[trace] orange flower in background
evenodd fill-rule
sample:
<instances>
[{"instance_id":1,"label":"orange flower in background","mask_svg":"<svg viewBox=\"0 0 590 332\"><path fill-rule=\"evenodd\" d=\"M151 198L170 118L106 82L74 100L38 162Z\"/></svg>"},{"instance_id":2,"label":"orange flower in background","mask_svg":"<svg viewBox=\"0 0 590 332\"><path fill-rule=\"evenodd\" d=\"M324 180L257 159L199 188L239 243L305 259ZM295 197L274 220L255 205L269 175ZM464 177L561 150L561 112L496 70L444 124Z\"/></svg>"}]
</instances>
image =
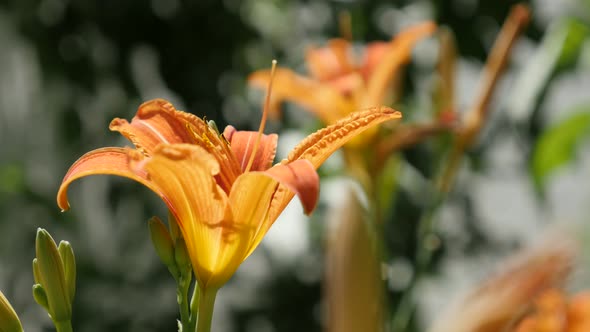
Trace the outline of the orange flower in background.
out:
<instances>
[{"instance_id":1,"label":"orange flower in background","mask_svg":"<svg viewBox=\"0 0 590 332\"><path fill-rule=\"evenodd\" d=\"M428 332L485 332L514 331L515 325L535 305L534 300L553 289L561 287L574 267L574 263L578 253L578 246L568 237L563 237L559 234L552 234L551 242L546 241L535 247L527 248L500 264L501 270L490 277L472 290L460 300L448 306L443 314L436 318ZM552 331L554 330L518 330L518 332L527 332Z\"/></svg>"},{"instance_id":2,"label":"orange flower in background","mask_svg":"<svg viewBox=\"0 0 590 332\"><path fill-rule=\"evenodd\" d=\"M329 41L327 47L307 50L306 59L311 77L305 77L287 69L279 69L276 74L275 92L271 101L271 115L278 116L280 103L284 100L292 101L305 107L326 124L331 124L344 117L355 110L387 104L387 94L393 80L403 65L410 61L412 49L417 42L431 34L436 30L436 25L432 22L426 22L409 28L403 31L389 42L376 42L367 45L361 58L357 60L352 53L352 46L349 41L342 39L334 39ZM259 87L265 87L271 76L268 70L254 72L249 78L249 82L253 85Z\"/></svg>"},{"instance_id":3,"label":"orange flower in background","mask_svg":"<svg viewBox=\"0 0 590 332\"><path fill-rule=\"evenodd\" d=\"M539 296L535 301L533 310L520 322L514 332L581 332L590 331L590 292L587 291L576 294L569 298L564 292L558 289L550 289Z\"/></svg>"},{"instance_id":4,"label":"orange flower in background","mask_svg":"<svg viewBox=\"0 0 590 332\"><path fill-rule=\"evenodd\" d=\"M306 214L312 213L318 199L319 180L316 170L335 150L366 129L385 121L402 117L399 112L383 107L354 113L342 120L307 137L281 162L273 166L278 135L262 135L265 115L258 132L238 131L229 125L222 134L203 120L191 114L176 110L168 101L157 99L142 104L131 122L114 118L109 129L119 132L131 141L136 148L107 147L88 152L73 164L63 179L57 198L58 206L64 210L68 210L67 189L73 181L89 175L110 174L130 178L146 186L160 196L176 219L182 232L199 285L203 288L219 288L231 277L238 267L258 245L270 227L294 196L298 194Z\"/></svg>"}]
</instances>

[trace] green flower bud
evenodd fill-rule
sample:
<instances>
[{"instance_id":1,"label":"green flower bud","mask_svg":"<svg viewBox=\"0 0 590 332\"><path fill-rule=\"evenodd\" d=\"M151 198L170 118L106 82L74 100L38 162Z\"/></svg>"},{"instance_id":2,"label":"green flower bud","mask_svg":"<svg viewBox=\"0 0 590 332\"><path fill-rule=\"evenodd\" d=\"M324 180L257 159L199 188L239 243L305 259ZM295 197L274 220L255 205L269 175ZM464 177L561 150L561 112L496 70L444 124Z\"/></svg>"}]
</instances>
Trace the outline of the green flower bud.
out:
<instances>
[{"instance_id":1,"label":"green flower bud","mask_svg":"<svg viewBox=\"0 0 590 332\"><path fill-rule=\"evenodd\" d=\"M0 331L5 332L22 332L23 330L22 326L18 317L16 313L2 292L0 290Z\"/></svg>"},{"instance_id":2,"label":"green flower bud","mask_svg":"<svg viewBox=\"0 0 590 332\"><path fill-rule=\"evenodd\" d=\"M174 248L174 257L176 264L180 270L182 274L187 272L185 271L191 272L191 263L186 246L184 239L181 237L177 239Z\"/></svg>"},{"instance_id":3,"label":"green flower bud","mask_svg":"<svg viewBox=\"0 0 590 332\"><path fill-rule=\"evenodd\" d=\"M33 267L33 272L34 280L36 284L40 284L41 282L41 273L39 269L39 265L37 259L38 258L34 258L32 263Z\"/></svg>"},{"instance_id":4,"label":"green flower bud","mask_svg":"<svg viewBox=\"0 0 590 332\"><path fill-rule=\"evenodd\" d=\"M176 220L173 214L169 212L168 215L168 222L170 231L170 235L172 239L173 243L176 243L176 240L182 236Z\"/></svg>"},{"instance_id":5,"label":"green flower bud","mask_svg":"<svg viewBox=\"0 0 590 332\"><path fill-rule=\"evenodd\" d=\"M49 311L49 306L47 296L43 288L40 284L35 284L32 289L33 297L37 303L43 307L48 311Z\"/></svg>"},{"instance_id":6,"label":"green flower bud","mask_svg":"<svg viewBox=\"0 0 590 332\"><path fill-rule=\"evenodd\" d=\"M63 263L56 244L54 240L46 230L39 228L37 232L36 243L36 251L39 283L45 292L48 305L48 311L54 322L70 321L71 317L71 299L69 288L66 283Z\"/></svg>"},{"instance_id":7,"label":"green flower bud","mask_svg":"<svg viewBox=\"0 0 590 332\"><path fill-rule=\"evenodd\" d=\"M68 241L60 241L58 248L59 253L63 264L64 270L65 280L69 296L70 303L72 303L74 298L75 293L76 281L76 266L74 253L72 247Z\"/></svg>"},{"instance_id":8,"label":"green flower bud","mask_svg":"<svg viewBox=\"0 0 590 332\"><path fill-rule=\"evenodd\" d=\"M174 246L171 237L165 224L157 217L152 217L148 222L149 229L152 242L157 253L161 260L166 266L174 277L175 279L178 278L179 274L174 258Z\"/></svg>"}]
</instances>

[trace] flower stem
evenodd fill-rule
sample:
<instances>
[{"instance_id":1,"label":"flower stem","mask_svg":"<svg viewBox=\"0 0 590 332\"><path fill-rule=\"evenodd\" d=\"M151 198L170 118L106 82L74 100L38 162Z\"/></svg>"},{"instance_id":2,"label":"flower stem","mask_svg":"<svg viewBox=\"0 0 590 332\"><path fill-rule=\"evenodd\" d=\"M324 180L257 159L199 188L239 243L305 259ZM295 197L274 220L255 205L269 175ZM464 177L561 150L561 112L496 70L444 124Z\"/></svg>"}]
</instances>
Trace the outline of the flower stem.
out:
<instances>
[{"instance_id":1,"label":"flower stem","mask_svg":"<svg viewBox=\"0 0 590 332\"><path fill-rule=\"evenodd\" d=\"M66 321L54 321L54 326L56 327L56 331L59 332L71 332L73 331L70 319Z\"/></svg>"},{"instance_id":2,"label":"flower stem","mask_svg":"<svg viewBox=\"0 0 590 332\"><path fill-rule=\"evenodd\" d=\"M429 244L428 240L433 234L435 223L435 215L438 209L445 199L448 193L438 191L427 209L422 215L419 221L416 254L416 267L415 272L410 284L403 294L393 318L392 325L392 331L406 331L415 309L413 298L415 294L417 284L428 268L430 264L435 248Z\"/></svg>"},{"instance_id":3,"label":"flower stem","mask_svg":"<svg viewBox=\"0 0 590 332\"><path fill-rule=\"evenodd\" d=\"M190 326L190 318L189 305L188 290L189 292L191 278L186 278L182 276L177 280L177 301L179 305L180 316L182 325L185 329ZM189 273L189 277L191 276Z\"/></svg>"},{"instance_id":4,"label":"flower stem","mask_svg":"<svg viewBox=\"0 0 590 332\"><path fill-rule=\"evenodd\" d=\"M188 329L187 327L186 331L195 331L197 319L199 311L200 293L200 289L198 285L198 284L197 280L194 285L193 294L191 298L190 307L190 315Z\"/></svg>"},{"instance_id":5,"label":"flower stem","mask_svg":"<svg viewBox=\"0 0 590 332\"><path fill-rule=\"evenodd\" d=\"M200 290L200 294L199 303L197 325L196 332L210 332L213 313L214 305L215 300L218 289L216 288L206 288Z\"/></svg>"}]
</instances>

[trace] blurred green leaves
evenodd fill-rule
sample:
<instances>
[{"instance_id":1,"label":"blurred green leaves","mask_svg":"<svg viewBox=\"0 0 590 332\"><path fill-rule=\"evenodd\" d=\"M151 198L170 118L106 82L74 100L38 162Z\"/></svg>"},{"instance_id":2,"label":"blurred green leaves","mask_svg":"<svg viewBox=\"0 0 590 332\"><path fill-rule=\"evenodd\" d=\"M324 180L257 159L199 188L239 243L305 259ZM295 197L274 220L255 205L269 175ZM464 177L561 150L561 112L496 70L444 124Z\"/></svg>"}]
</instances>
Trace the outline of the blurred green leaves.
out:
<instances>
[{"instance_id":1,"label":"blurred green leaves","mask_svg":"<svg viewBox=\"0 0 590 332\"><path fill-rule=\"evenodd\" d=\"M559 168L570 162L574 159L576 150L582 141L590 132L590 104L586 104L577 107L571 116L553 126L541 135L534 150L532 161L532 176L537 189L542 192L549 177Z\"/></svg>"},{"instance_id":2,"label":"blurred green leaves","mask_svg":"<svg viewBox=\"0 0 590 332\"><path fill-rule=\"evenodd\" d=\"M556 22L550 26L547 32L543 38L540 45L519 75L513 89L513 93L509 101L510 114L516 122L524 122L528 121L552 76L556 71L564 69L575 64L581 51L582 47L590 34L590 28L582 22L571 18L567 18Z\"/></svg>"},{"instance_id":3,"label":"blurred green leaves","mask_svg":"<svg viewBox=\"0 0 590 332\"><path fill-rule=\"evenodd\" d=\"M15 163L7 163L0 166L0 193L15 193L19 192L23 190L25 184L24 177L24 172L23 167Z\"/></svg>"}]
</instances>

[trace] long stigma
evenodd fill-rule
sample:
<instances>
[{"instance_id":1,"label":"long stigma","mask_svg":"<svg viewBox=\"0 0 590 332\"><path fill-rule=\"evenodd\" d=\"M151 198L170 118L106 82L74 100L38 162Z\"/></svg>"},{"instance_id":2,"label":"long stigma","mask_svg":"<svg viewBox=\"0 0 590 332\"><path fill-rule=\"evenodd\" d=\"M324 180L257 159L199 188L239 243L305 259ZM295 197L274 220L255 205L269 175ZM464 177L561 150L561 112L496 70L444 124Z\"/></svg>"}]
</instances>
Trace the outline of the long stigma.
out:
<instances>
[{"instance_id":1,"label":"long stigma","mask_svg":"<svg viewBox=\"0 0 590 332\"><path fill-rule=\"evenodd\" d=\"M256 154L260 144L261 138L263 134L270 105L270 98L272 90L272 86L275 74L277 62L276 60L273 60L271 69L270 78L267 89L267 92L263 109L263 112L259 128L257 137L250 157L246 168L244 172L248 172L251 168L253 164Z\"/></svg>"}]
</instances>

